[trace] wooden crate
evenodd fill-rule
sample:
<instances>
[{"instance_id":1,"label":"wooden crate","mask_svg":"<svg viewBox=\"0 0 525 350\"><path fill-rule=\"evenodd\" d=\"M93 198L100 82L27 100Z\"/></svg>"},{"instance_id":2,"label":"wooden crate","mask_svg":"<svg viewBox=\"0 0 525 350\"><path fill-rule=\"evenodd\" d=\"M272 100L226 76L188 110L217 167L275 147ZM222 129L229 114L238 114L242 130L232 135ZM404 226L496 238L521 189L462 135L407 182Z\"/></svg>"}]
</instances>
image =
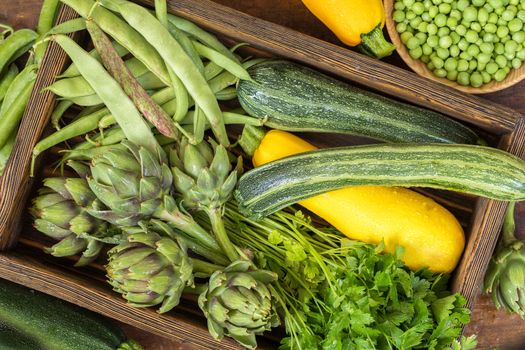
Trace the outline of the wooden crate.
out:
<instances>
[{"instance_id":1,"label":"wooden crate","mask_svg":"<svg viewBox=\"0 0 525 350\"><path fill-rule=\"evenodd\" d=\"M0 250L5 251L0 257L0 271L2 277L61 298L159 335L173 338L188 344L188 348L231 349L240 348L235 342L227 339L219 344L208 335L203 318L196 309L193 301L187 301L167 315L159 315L153 310L131 308L105 282L101 265L82 269L72 269L67 261L55 259L40 253L45 241L31 234L30 219L26 214L27 200L35 183L37 187L41 184L28 176L32 149L45 132L48 121L56 101L51 92L41 92L42 88L51 84L68 62L66 55L56 44L51 43L47 51L17 138L12 156L0 181ZM468 95L418 76L413 73L269 22L242 13L207 0L177 0L169 2L169 11L190 20L223 38L238 42L248 42L255 50L297 61L385 95L437 111L469 124L488 137L500 148L523 158L525 154L525 127L523 117L516 111L474 96ZM442 192L431 192L434 198L451 208L455 214L467 220L467 245L463 256L453 276L451 287L466 296L469 308L473 306L479 294L483 277L498 238L507 203ZM334 145L360 141L347 136L327 137L315 135L311 138L318 144ZM77 16L72 10L63 6L57 22L63 22ZM276 342L269 337L267 341L261 341L262 347L273 347ZM139 0L142 4L151 5L153 0ZM37 164L37 174L42 174L42 164Z\"/></svg>"}]
</instances>

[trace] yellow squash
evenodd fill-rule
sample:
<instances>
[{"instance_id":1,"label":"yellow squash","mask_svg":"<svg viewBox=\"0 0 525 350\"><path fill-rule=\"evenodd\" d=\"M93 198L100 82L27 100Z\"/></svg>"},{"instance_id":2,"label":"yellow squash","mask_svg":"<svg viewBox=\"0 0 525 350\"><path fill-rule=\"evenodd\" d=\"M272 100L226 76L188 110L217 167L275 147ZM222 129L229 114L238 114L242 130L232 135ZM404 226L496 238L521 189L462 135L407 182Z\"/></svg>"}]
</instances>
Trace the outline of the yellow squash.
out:
<instances>
[{"instance_id":1,"label":"yellow squash","mask_svg":"<svg viewBox=\"0 0 525 350\"><path fill-rule=\"evenodd\" d=\"M385 22L385 13L382 0L302 0L308 9L318 18L344 43L350 46L358 46L365 53L378 58L388 56L395 48L392 44L385 40L382 30Z\"/></svg>"},{"instance_id":2,"label":"yellow squash","mask_svg":"<svg viewBox=\"0 0 525 350\"><path fill-rule=\"evenodd\" d=\"M406 188L374 186L355 186L319 195L303 201L299 204L324 219L351 239L377 244L384 240L387 251L394 252L397 245L405 247L404 261L408 267L414 270L428 266L433 272L451 272L457 264L463 251L465 242L463 230L456 218L446 209L431 199ZM316 149L313 145L287 132L275 130L266 133L254 151L252 160L255 167L287 156Z\"/></svg>"}]
</instances>

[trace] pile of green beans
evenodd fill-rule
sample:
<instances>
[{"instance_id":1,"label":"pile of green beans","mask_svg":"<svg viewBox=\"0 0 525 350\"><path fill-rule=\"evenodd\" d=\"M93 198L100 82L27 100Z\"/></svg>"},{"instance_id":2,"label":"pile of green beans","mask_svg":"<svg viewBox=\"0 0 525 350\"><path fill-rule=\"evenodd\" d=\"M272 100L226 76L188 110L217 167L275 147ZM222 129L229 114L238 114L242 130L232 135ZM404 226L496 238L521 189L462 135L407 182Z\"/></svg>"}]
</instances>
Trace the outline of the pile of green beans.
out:
<instances>
[{"instance_id":1,"label":"pile of green beans","mask_svg":"<svg viewBox=\"0 0 525 350\"><path fill-rule=\"evenodd\" d=\"M525 1L520 0L397 0L394 5L393 19L402 41L406 46L412 58L422 60L436 76L454 81L461 85L479 87L494 80L499 82L506 78L511 69L519 69L525 57Z\"/></svg>"}]
</instances>

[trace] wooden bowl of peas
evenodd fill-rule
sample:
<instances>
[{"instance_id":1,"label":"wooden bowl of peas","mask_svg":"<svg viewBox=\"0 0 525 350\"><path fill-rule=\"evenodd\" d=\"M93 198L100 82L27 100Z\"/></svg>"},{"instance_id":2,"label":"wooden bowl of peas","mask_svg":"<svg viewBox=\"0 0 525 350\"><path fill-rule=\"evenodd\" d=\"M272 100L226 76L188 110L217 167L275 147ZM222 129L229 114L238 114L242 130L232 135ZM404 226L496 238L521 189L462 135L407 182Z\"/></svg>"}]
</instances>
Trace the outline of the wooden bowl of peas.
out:
<instances>
[{"instance_id":1,"label":"wooden bowl of peas","mask_svg":"<svg viewBox=\"0 0 525 350\"><path fill-rule=\"evenodd\" d=\"M389 35L399 54L406 64L419 75L468 93L480 94L494 92L511 86L525 78L525 0L384 0L386 15L386 24Z\"/></svg>"}]
</instances>

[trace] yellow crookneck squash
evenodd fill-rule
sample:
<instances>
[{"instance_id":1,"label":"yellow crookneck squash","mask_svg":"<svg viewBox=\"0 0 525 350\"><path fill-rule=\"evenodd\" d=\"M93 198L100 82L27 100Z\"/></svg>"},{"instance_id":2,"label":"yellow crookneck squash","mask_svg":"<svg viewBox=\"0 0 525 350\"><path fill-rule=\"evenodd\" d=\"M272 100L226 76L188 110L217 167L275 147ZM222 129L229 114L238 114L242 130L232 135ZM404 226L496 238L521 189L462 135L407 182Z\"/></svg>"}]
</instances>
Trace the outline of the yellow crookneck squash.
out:
<instances>
[{"instance_id":1,"label":"yellow crookneck squash","mask_svg":"<svg viewBox=\"0 0 525 350\"><path fill-rule=\"evenodd\" d=\"M398 245L405 249L403 260L408 267L413 270L426 267L435 272L451 272L457 264L464 249L465 241L463 229L456 218L446 209L428 197L406 188L378 186L355 186L329 192L301 201L299 204L328 222L349 238L377 245L384 240L386 251L393 253ZM257 167L272 161L295 154L315 150L315 146L288 132L275 130L264 133L245 132L239 143L252 158L253 165Z\"/></svg>"},{"instance_id":2,"label":"yellow crookneck squash","mask_svg":"<svg viewBox=\"0 0 525 350\"><path fill-rule=\"evenodd\" d=\"M364 53L377 58L381 58L389 55L396 48L385 39L382 31L385 21L385 13L382 0L302 0L308 9L320 20L344 43L353 47L357 47Z\"/></svg>"}]
</instances>

